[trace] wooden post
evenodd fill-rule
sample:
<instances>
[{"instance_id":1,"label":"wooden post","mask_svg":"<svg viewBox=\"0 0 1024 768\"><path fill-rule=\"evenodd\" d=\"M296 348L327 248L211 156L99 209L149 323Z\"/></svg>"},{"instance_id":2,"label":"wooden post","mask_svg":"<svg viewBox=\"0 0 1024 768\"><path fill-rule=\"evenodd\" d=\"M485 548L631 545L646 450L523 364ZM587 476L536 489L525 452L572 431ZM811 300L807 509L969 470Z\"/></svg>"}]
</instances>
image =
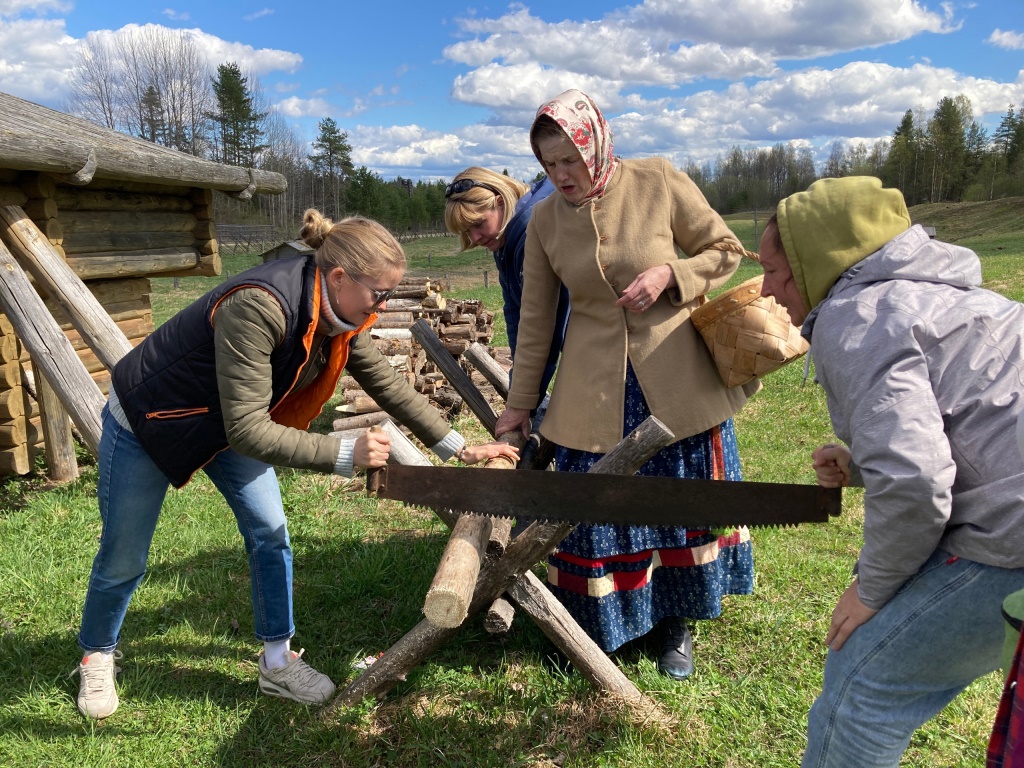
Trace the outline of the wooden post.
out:
<instances>
[{"instance_id":1,"label":"wooden post","mask_svg":"<svg viewBox=\"0 0 1024 768\"><path fill-rule=\"evenodd\" d=\"M23 261L33 277L58 304L108 370L113 370L114 365L133 348L121 331L84 284L56 252L35 225L19 206L0 206L0 221L8 226L0 226L0 234L4 240Z\"/></svg>"},{"instance_id":2,"label":"wooden post","mask_svg":"<svg viewBox=\"0 0 1024 768\"><path fill-rule=\"evenodd\" d=\"M49 384L44 374L35 378L45 447L45 455L49 478L56 483L70 482L78 477L78 467L70 419L53 388ZM40 370L37 365L33 362L33 369Z\"/></svg>"},{"instance_id":3,"label":"wooden post","mask_svg":"<svg viewBox=\"0 0 1024 768\"><path fill-rule=\"evenodd\" d=\"M0 242L0 304L41 372L48 380L60 401L78 427L89 450L97 455L101 431L100 413L106 400L99 388L81 363L70 342L47 309L18 263L4 245Z\"/></svg>"},{"instance_id":4,"label":"wooden post","mask_svg":"<svg viewBox=\"0 0 1024 768\"><path fill-rule=\"evenodd\" d=\"M590 682L628 702L638 702L644 697L635 686L583 631L568 613L529 570L574 529L572 525L534 523L511 543L504 557L482 569L468 613L472 615L482 610L496 598L522 580L535 582L540 587L531 591L529 601L520 604ZM439 628L424 619L338 695L327 709L328 713L338 707L358 703L365 698L383 695L406 677L411 670L455 635L457 628ZM631 475L660 449L674 441L672 433L656 418L650 417L591 468L591 472ZM544 604L544 611L536 609L539 604Z\"/></svg>"},{"instance_id":5,"label":"wooden post","mask_svg":"<svg viewBox=\"0 0 1024 768\"><path fill-rule=\"evenodd\" d=\"M427 321L420 318L409 328L413 336L420 344L429 358L433 361L470 408L491 436L495 435L497 417L490 405L472 382L470 378L440 340Z\"/></svg>"}]
</instances>

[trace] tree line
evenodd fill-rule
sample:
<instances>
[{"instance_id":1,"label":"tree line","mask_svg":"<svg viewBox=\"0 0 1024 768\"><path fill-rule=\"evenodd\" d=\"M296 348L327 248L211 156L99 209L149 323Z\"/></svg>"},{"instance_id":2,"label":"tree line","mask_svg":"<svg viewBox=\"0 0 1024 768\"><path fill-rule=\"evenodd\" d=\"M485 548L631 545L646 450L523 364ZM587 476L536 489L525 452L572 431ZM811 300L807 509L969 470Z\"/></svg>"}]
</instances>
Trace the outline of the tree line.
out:
<instances>
[{"instance_id":1,"label":"tree line","mask_svg":"<svg viewBox=\"0 0 1024 768\"><path fill-rule=\"evenodd\" d=\"M223 223L266 223L290 237L305 208L315 207L334 219L357 213L377 219L396 232L442 230L445 182L385 178L364 166L354 168L348 136L330 116L319 121L317 136L311 144L302 141L281 115L274 111L257 79L233 62L223 62L212 73L189 32L149 26L128 30L113 38L92 37L83 42L72 74L67 111L119 131L215 161L278 172L288 179L287 192L243 202L216 195L216 219ZM818 178L869 174L902 191L908 203L978 200L1024 195L1024 107L1010 107L991 137L975 119L967 96L941 98L930 115L922 108L908 109L890 138L872 143L835 141L824 163L817 165L810 147L780 143L768 148L735 148L707 163L689 162L683 167L719 213L772 209L781 198L802 190Z\"/></svg>"}]
</instances>

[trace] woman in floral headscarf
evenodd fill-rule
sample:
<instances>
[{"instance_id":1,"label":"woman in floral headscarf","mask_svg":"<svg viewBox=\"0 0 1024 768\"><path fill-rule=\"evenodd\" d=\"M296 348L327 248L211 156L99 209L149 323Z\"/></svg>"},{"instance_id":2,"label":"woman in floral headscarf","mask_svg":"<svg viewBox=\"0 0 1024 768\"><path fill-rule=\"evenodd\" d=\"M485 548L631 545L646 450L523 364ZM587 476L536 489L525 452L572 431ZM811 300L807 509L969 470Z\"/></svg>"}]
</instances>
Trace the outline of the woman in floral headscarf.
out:
<instances>
[{"instance_id":1,"label":"woman in floral headscarf","mask_svg":"<svg viewBox=\"0 0 1024 768\"><path fill-rule=\"evenodd\" d=\"M611 130L594 102L580 91L569 90L541 106L531 129L531 145L557 192L535 207L527 235L522 312L515 369L507 408L498 421L498 433L527 427L529 411L539 402L541 377L547 357L560 284L567 286L572 306L562 356L542 434L558 446L556 462L559 471L583 472L650 415L658 417L679 438L644 465L639 474L729 480L742 479L732 416L759 385L726 389L689 317L703 295L726 282L739 263L742 246L689 178L661 158L625 161L613 155ZM720 615L722 595L751 593L753 585L753 555L747 529L716 531L667 527L588 525L578 527L549 559L548 578L554 592L603 650L610 651L662 624L660 671L679 680L693 672L692 641L686 619L711 619Z\"/></svg>"}]
</instances>

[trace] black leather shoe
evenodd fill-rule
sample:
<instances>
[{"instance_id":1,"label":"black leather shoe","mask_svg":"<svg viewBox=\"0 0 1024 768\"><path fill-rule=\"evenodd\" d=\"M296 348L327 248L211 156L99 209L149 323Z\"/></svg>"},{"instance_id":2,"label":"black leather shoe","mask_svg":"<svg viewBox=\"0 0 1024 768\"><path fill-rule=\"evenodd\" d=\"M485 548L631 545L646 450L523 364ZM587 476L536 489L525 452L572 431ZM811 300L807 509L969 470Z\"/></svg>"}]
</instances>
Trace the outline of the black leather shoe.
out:
<instances>
[{"instance_id":1,"label":"black leather shoe","mask_svg":"<svg viewBox=\"0 0 1024 768\"><path fill-rule=\"evenodd\" d=\"M661 673L677 680L683 680L690 676L694 670L691 633L684 619L679 617L671 617L664 620L662 624L662 648L658 663L658 668Z\"/></svg>"}]
</instances>

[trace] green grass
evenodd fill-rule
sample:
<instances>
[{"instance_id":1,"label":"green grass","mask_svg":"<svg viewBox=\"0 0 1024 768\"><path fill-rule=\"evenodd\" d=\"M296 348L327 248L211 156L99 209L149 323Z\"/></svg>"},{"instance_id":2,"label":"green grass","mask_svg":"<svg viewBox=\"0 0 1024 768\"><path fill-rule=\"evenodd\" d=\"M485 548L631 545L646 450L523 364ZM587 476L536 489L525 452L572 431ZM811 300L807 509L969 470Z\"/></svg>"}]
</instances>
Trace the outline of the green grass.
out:
<instances>
[{"instance_id":1,"label":"green grass","mask_svg":"<svg viewBox=\"0 0 1024 768\"><path fill-rule=\"evenodd\" d=\"M844 517L827 525L754 530L757 583L754 596L728 598L722 618L695 625L696 675L682 684L658 675L650 648L635 642L613 655L618 665L663 710L663 717L646 720L617 708L561 662L540 630L521 614L507 638L489 637L476 619L386 697L333 715L258 695L246 558L230 510L204 476L168 496L152 549L149 573L133 599L122 634L121 710L102 724L86 723L74 711L76 632L100 525L95 498L96 468L86 459L78 481L55 489L36 476L5 481L0 490L0 708L0 765L162 768L166 766L529 766L533 767L794 766L803 747L807 711L820 687L828 616L849 578L860 542L863 499L858 491L846 491ZM295 556L296 647L307 647L309 661L343 685L357 675L352 663L388 648L419 620L422 601L447 538L445 528L429 513L367 498L352 486L310 473L284 470L280 474ZM823 393L796 363L766 378L764 388L736 418L745 475L750 480L813 482L808 453L831 436ZM1000 684L994 675L981 680L915 735L903 766L981 766ZM494 264L486 251L452 256L452 238L408 245L412 271L444 276L434 265L447 266L455 296L482 297L500 322L500 292L493 281L483 290L483 271ZM1016 265L1024 238L1019 234L1001 251L983 256L986 284L1020 297L1024 276ZM153 281L154 311L161 319L223 278ZM484 438L475 420L461 416L455 426L476 440ZM734 283L759 273L748 261L733 279ZM248 262L241 256L227 267L234 273ZM313 429L329 429L329 413Z\"/></svg>"}]
</instances>

